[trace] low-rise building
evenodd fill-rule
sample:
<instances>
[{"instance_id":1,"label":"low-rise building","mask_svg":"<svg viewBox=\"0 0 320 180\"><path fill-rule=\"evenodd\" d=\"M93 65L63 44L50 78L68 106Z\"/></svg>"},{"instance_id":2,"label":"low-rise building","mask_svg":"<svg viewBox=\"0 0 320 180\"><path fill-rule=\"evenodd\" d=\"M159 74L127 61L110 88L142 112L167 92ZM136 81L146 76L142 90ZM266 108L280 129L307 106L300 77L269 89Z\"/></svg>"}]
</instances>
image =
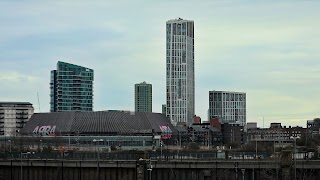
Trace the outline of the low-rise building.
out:
<instances>
[{"instance_id":1,"label":"low-rise building","mask_svg":"<svg viewBox=\"0 0 320 180\"><path fill-rule=\"evenodd\" d=\"M308 120L307 123L307 135L310 137L319 136L320 134L320 118L316 118L312 120Z\"/></svg>"},{"instance_id":2,"label":"low-rise building","mask_svg":"<svg viewBox=\"0 0 320 180\"><path fill-rule=\"evenodd\" d=\"M300 138L304 136L306 132L306 128L305 128L298 126L294 127L288 126L282 126L281 123L271 123L270 127L268 128L262 128L248 129L247 132L247 139L249 142L252 141L266 142L283 143L288 143L292 142L294 138Z\"/></svg>"},{"instance_id":3,"label":"low-rise building","mask_svg":"<svg viewBox=\"0 0 320 180\"><path fill-rule=\"evenodd\" d=\"M223 144L228 144L233 143L238 144L242 144L246 143L245 140L244 127L237 123L223 123L225 124L221 124L221 129L223 137Z\"/></svg>"},{"instance_id":4,"label":"low-rise building","mask_svg":"<svg viewBox=\"0 0 320 180\"><path fill-rule=\"evenodd\" d=\"M255 122L248 122L247 125L247 127L245 128L250 129L257 129L257 123Z\"/></svg>"},{"instance_id":5,"label":"low-rise building","mask_svg":"<svg viewBox=\"0 0 320 180\"><path fill-rule=\"evenodd\" d=\"M27 102L0 102L0 136L16 136L20 130L30 118L33 114L34 113L34 109L31 103Z\"/></svg>"}]
</instances>

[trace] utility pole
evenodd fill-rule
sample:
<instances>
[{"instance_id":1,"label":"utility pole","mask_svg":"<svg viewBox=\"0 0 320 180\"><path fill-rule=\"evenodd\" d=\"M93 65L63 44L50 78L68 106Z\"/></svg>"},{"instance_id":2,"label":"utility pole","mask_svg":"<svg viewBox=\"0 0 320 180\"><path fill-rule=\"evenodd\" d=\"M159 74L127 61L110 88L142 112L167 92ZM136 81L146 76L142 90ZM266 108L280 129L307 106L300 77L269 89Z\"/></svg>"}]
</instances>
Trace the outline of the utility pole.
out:
<instances>
[{"instance_id":1,"label":"utility pole","mask_svg":"<svg viewBox=\"0 0 320 180\"><path fill-rule=\"evenodd\" d=\"M21 162L21 167L20 172L21 170L20 175L20 179L23 180L23 168L22 170L23 164L22 159L23 155L28 155L32 153L28 152L26 153L20 152L20 154L21 158L20 156Z\"/></svg>"},{"instance_id":2,"label":"utility pole","mask_svg":"<svg viewBox=\"0 0 320 180\"><path fill-rule=\"evenodd\" d=\"M149 174L149 180L152 180L152 168L153 168L151 163L151 159L149 159L149 168L147 169L150 173Z\"/></svg>"},{"instance_id":3,"label":"utility pole","mask_svg":"<svg viewBox=\"0 0 320 180\"><path fill-rule=\"evenodd\" d=\"M210 149L210 129L208 127L208 149Z\"/></svg>"},{"instance_id":4,"label":"utility pole","mask_svg":"<svg viewBox=\"0 0 320 180\"><path fill-rule=\"evenodd\" d=\"M255 143L256 141L255 146L255 152L256 150L255 154L256 154L255 158L257 159L257 137L254 139L256 140Z\"/></svg>"},{"instance_id":5,"label":"utility pole","mask_svg":"<svg viewBox=\"0 0 320 180\"><path fill-rule=\"evenodd\" d=\"M297 180L296 173L296 136L294 139L294 163L295 165L294 170L294 174L295 180Z\"/></svg>"}]
</instances>

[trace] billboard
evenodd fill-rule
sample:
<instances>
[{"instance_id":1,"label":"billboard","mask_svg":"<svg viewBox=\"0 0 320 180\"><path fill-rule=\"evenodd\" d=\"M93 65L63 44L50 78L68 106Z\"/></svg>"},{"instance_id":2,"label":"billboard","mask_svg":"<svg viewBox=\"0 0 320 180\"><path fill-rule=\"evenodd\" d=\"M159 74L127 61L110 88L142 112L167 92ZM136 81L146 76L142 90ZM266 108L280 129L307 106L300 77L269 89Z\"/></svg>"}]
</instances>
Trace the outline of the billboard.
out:
<instances>
[{"instance_id":1,"label":"billboard","mask_svg":"<svg viewBox=\"0 0 320 180\"><path fill-rule=\"evenodd\" d=\"M172 131L169 126L159 126L162 133L161 134L161 139L170 139L172 136Z\"/></svg>"}]
</instances>

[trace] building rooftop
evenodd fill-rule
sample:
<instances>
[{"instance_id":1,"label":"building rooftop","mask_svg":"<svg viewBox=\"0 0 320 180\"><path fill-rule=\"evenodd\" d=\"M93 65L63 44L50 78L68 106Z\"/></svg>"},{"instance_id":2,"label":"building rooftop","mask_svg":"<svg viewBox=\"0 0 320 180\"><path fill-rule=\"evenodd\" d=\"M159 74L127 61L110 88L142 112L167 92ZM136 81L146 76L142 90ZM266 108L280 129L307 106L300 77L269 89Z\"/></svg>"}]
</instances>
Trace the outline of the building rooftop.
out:
<instances>
[{"instance_id":1,"label":"building rooftop","mask_svg":"<svg viewBox=\"0 0 320 180\"><path fill-rule=\"evenodd\" d=\"M208 92L213 93L213 92L222 93L233 93L246 94L245 92L241 92L231 91L221 91L213 90Z\"/></svg>"},{"instance_id":2,"label":"building rooftop","mask_svg":"<svg viewBox=\"0 0 320 180\"><path fill-rule=\"evenodd\" d=\"M175 126L176 130L179 132L188 132L187 127L185 126Z\"/></svg>"},{"instance_id":3,"label":"building rooftop","mask_svg":"<svg viewBox=\"0 0 320 180\"><path fill-rule=\"evenodd\" d=\"M32 107L32 104L29 102L0 102L0 107L17 107L21 106L26 107Z\"/></svg>"},{"instance_id":4,"label":"building rooftop","mask_svg":"<svg viewBox=\"0 0 320 180\"><path fill-rule=\"evenodd\" d=\"M152 85L150 84L145 81L143 81L143 82L135 84L136 85Z\"/></svg>"},{"instance_id":5,"label":"building rooftop","mask_svg":"<svg viewBox=\"0 0 320 180\"><path fill-rule=\"evenodd\" d=\"M83 66L78 65L65 62L61 61L58 61L57 64L57 71L59 69L59 65L66 65L74 68L85 69L86 71L93 72L93 69L88 68Z\"/></svg>"},{"instance_id":6,"label":"building rooftop","mask_svg":"<svg viewBox=\"0 0 320 180\"><path fill-rule=\"evenodd\" d=\"M29 102L1 102L0 100L0 105L6 104L11 105L33 105Z\"/></svg>"},{"instance_id":7,"label":"building rooftop","mask_svg":"<svg viewBox=\"0 0 320 180\"><path fill-rule=\"evenodd\" d=\"M171 19L166 22L175 22L180 21L189 22L193 22L193 20L186 20L179 17L175 19Z\"/></svg>"},{"instance_id":8,"label":"building rooftop","mask_svg":"<svg viewBox=\"0 0 320 180\"><path fill-rule=\"evenodd\" d=\"M55 126L55 133L68 134L76 134L79 132L82 134L95 134L99 135L108 134L133 134L154 133L161 134L162 132L161 128L164 126L169 126L170 129L175 132L175 129L167 118L164 114L147 112L137 112L133 113L129 112L113 111L102 111L90 112L72 111L67 112L39 113L34 114L26 124L24 128L21 131L22 134L32 134L36 127L50 126L51 127Z\"/></svg>"}]
</instances>

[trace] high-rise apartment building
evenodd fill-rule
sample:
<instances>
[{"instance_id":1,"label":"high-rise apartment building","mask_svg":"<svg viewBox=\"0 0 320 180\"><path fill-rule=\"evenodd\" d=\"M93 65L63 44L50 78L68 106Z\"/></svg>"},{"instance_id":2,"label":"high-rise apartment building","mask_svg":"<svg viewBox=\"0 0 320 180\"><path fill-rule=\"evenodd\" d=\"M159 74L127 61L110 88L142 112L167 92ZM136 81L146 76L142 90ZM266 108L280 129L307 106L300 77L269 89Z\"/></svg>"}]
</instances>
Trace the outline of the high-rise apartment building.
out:
<instances>
[{"instance_id":1,"label":"high-rise apartment building","mask_svg":"<svg viewBox=\"0 0 320 180\"><path fill-rule=\"evenodd\" d=\"M182 123L189 125L193 123L194 118L195 100L195 89L194 66L194 22L189 20L185 20L178 18L179 19L170 20L166 22L166 79L167 115L173 124Z\"/></svg>"},{"instance_id":2,"label":"high-rise apartment building","mask_svg":"<svg viewBox=\"0 0 320 180\"><path fill-rule=\"evenodd\" d=\"M93 111L93 90L94 70L84 67L59 61L57 64L57 69L51 71L50 96L50 107L51 105L50 112L73 111Z\"/></svg>"},{"instance_id":3,"label":"high-rise apartment building","mask_svg":"<svg viewBox=\"0 0 320 180\"><path fill-rule=\"evenodd\" d=\"M219 117L220 123L230 123L228 124L237 123L241 125L241 126L245 126L246 124L246 93L239 92L217 91L209 91L209 113L210 119L215 117Z\"/></svg>"},{"instance_id":4,"label":"high-rise apartment building","mask_svg":"<svg viewBox=\"0 0 320 180\"><path fill-rule=\"evenodd\" d=\"M20 129L24 127L25 123L30 119L34 112L34 109L31 103L27 102L0 102L0 136L16 136L17 132L19 132Z\"/></svg>"},{"instance_id":5,"label":"high-rise apartment building","mask_svg":"<svg viewBox=\"0 0 320 180\"><path fill-rule=\"evenodd\" d=\"M140 83L136 84L135 85L135 111L140 112L152 112L152 84L149 84L145 82Z\"/></svg>"}]
</instances>

